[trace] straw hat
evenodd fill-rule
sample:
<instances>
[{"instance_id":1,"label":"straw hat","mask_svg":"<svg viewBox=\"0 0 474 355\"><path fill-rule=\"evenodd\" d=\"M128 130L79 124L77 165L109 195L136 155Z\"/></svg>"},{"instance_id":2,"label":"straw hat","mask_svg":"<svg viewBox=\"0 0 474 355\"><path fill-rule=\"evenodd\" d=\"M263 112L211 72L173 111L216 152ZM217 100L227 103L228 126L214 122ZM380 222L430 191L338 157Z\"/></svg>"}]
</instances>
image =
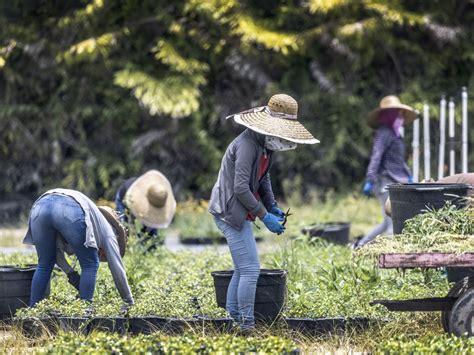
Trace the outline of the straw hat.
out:
<instances>
[{"instance_id":1,"label":"straw hat","mask_svg":"<svg viewBox=\"0 0 474 355\"><path fill-rule=\"evenodd\" d=\"M296 143L303 144L312 144L319 143L319 140L315 139L312 135L297 119L298 105L296 100L290 96L285 94L278 94L271 97L267 106L255 108L233 115L227 117L233 117L236 123L240 124L252 130L265 135L274 136Z\"/></svg>"},{"instance_id":2,"label":"straw hat","mask_svg":"<svg viewBox=\"0 0 474 355\"><path fill-rule=\"evenodd\" d=\"M128 236L128 231L120 221L120 218L115 210L108 206L97 206L99 210L103 215L112 227L114 231L117 238L118 243L121 257L123 257L125 254ZM101 253L101 261L108 261L104 257Z\"/></svg>"},{"instance_id":3,"label":"straw hat","mask_svg":"<svg viewBox=\"0 0 474 355\"><path fill-rule=\"evenodd\" d=\"M168 227L172 220L176 209L176 201L174 197L171 185L167 178L160 172L156 170L151 170L146 173L135 180L125 194L124 202L131 212L134 217L139 219L142 224L150 228L164 228Z\"/></svg>"},{"instance_id":4,"label":"straw hat","mask_svg":"<svg viewBox=\"0 0 474 355\"><path fill-rule=\"evenodd\" d=\"M379 126L378 117L381 110L399 108L404 120L404 126L411 124L417 117L416 111L411 107L407 105L401 103L398 97L393 95L391 95L383 98L380 102L379 108L375 109L369 113L367 123L371 128L378 128Z\"/></svg>"}]
</instances>

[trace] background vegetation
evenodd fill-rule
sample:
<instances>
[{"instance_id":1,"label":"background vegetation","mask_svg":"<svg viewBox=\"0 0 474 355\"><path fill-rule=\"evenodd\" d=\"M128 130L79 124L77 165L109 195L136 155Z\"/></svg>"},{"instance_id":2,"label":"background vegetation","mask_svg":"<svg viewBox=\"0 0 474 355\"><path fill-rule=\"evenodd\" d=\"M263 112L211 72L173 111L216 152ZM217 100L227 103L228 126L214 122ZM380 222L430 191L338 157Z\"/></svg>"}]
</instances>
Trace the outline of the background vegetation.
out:
<instances>
[{"instance_id":1,"label":"background vegetation","mask_svg":"<svg viewBox=\"0 0 474 355\"><path fill-rule=\"evenodd\" d=\"M370 149L372 131L365 125L365 117L383 95L394 93L419 109L424 99L436 103L442 93L453 96L459 103L461 85L473 92L474 14L472 2L467 0L445 1L362 1L192 0L173 1L151 0L75 0L53 1L28 0L0 3L0 200L29 201L47 188L61 186L79 189L94 198L103 197L111 199L123 178L154 168L160 169L170 178L179 197L190 194L206 199L215 180L223 152L230 141L242 128L224 120L226 115L266 102L271 94L285 91L300 102L300 119L322 143L279 155L272 175L279 197L298 192L304 194L316 186L321 190L346 188L363 181Z\"/></svg>"}]
</instances>

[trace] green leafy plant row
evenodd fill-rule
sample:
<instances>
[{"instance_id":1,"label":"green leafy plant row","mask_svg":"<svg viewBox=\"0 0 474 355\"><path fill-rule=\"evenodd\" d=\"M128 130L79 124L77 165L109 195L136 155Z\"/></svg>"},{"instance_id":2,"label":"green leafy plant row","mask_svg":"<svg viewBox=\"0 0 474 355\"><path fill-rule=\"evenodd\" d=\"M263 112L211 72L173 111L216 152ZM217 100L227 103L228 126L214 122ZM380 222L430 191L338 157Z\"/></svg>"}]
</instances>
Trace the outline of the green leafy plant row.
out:
<instances>
[{"instance_id":1,"label":"green leafy plant row","mask_svg":"<svg viewBox=\"0 0 474 355\"><path fill-rule=\"evenodd\" d=\"M151 335L142 335L128 338L99 332L87 337L80 335L68 333L59 335L56 339L43 349L42 354L108 354L112 353L119 354L168 354L172 353L181 354L205 354L218 353L233 354L254 353L259 354L280 353L290 353L296 351L296 346L294 342L288 339L272 336L263 339L238 337L231 335L211 336L207 337L188 334L177 337L166 336L158 333Z\"/></svg>"},{"instance_id":2,"label":"green leafy plant row","mask_svg":"<svg viewBox=\"0 0 474 355\"><path fill-rule=\"evenodd\" d=\"M385 340L377 350L377 353L386 354L457 354L470 354L474 353L474 338L467 338L445 335L429 336L418 339L404 335L393 339Z\"/></svg>"}]
</instances>

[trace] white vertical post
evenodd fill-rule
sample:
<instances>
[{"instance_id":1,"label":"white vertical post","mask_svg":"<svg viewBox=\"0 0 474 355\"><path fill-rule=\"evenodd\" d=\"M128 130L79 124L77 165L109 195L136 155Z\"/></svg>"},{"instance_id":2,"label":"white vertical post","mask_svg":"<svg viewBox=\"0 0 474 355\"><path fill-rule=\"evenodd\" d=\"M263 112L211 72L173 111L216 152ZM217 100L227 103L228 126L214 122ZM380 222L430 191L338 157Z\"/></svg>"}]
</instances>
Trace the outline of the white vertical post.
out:
<instances>
[{"instance_id":1,"label":"white vertical post","mask_svg":"<svg viewBox=\"0 0 474 355\"><path fill-rule=\"evenodd\" d=\"M420 127L419 118L416 118L413 124L413 139L412 143L413 155L413 181L418 183L419 179L419 133Z\"/></svg>"},{"instance_id":2,"label":"white vertical post","mask_svg":"<svg viewBox=\"0 0 474 355\"><path fill-rule=\"evenodd\" d=\"M449 171L450 175L454 175L455 173L455 106L452 96L449 101L449 137L450 141L449 144Z\"/></svg>"},{"instance_id":3,"label":"white vertical post","mask_svg":"<svg viewBox=\"0 0 474 355\"><path fill-rule=\"evenodd\" d=\"M462 155L462 173L468 173L468 117L467 113L468 107L467 109L468 96L467 91L465 86L462 89Z\"/></svg>"},{"instance_id":4,"label":"white vertical post","mask_svg":"<svg viewBox=\"0 0 474 355\"><path fill-rule=\"evenodd\" d=\"M426 103L424 103L423 108L423 137L424 159L424 179L428 181L431 177L431 168L430 161L431 157L430 152L430 137L429 114L429 105Z\"/></svg>"},{"instance_id":5,"label":"white vertical post","mask_svg":"<svg viewBox=\"0 0 474 355\"><path fill-rule=\"evenodd\" d=\"M440 125L439 130L440 134L439 147L439 151L438 172L438 180L444 177L445 150L446 140L446 100L444 94L440 101Z\"/></svg>"}]
</instances>

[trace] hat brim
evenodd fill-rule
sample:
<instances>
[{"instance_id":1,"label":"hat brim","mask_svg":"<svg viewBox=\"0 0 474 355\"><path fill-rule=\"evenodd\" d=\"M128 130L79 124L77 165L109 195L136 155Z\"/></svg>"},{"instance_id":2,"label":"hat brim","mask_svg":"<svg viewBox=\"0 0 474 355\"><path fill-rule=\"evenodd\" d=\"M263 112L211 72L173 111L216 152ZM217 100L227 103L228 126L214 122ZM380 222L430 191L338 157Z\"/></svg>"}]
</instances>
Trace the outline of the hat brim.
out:
<instances>
[{"instance_id":1,"label":"hat brim","mask_svg":"<svg viewBox=\"0 0 474 355\"><path fill-rule=\"evenodd\" d=\"M278 137L299 144L315 144L319 142L304 126L295 119L290 119L274 117L268 113L263 111L251 112L232 115L235 122L261 134Z\"/></svg>"},{"instance_id":2,"label":"hat brim","mask_svg":"<svg viewBox=\"0 0 474 355\"><path fill-rule=\"evenodd\" d=\"M413 123L413 121L417 118L417 114L415 110L411 107L407 105L402 104L398 105L392 105L381 108L378 108L371 111L368 116L367 121L368 126L375 129L381 126L378 117L380 112L387 109L400 109L402 115L404 119L403 126L407 126Z\"/></svg>"},{"instance_id":3,"label":"hat brim","mask_svg":"<svg viewBox=\"0 0 474 355\"><path fill-rule=\"evenodd\" d=\"M124 227L121 223L117 215L113 209L107 206L97 206L99 210L106 219L109 224L111 225L117 237L117 240L121 257L123 257L125 254L127 242L127 235L126 231ZM101 259L101 261L107 261L102 259Z\"/></svg>"},{"instance_id":4,"label":"hat brim","mask_svg":"<svg viewBox=\"0 0 474 355\"><path fill-rule=\"evenodd\" d=\"M167 178L160 172L156 170L151 170L136 179L126 192L124 200L125 204L136 219L137 218L144 226L151 228L167 228L171 222L174 216L176 208L176 202L171 185ZM148 199L147 196L148 189L153 185L158 183L165 187L167 191L167 198L164 207L157 207L151 204Z\"/></svg>"}]
</instances>

